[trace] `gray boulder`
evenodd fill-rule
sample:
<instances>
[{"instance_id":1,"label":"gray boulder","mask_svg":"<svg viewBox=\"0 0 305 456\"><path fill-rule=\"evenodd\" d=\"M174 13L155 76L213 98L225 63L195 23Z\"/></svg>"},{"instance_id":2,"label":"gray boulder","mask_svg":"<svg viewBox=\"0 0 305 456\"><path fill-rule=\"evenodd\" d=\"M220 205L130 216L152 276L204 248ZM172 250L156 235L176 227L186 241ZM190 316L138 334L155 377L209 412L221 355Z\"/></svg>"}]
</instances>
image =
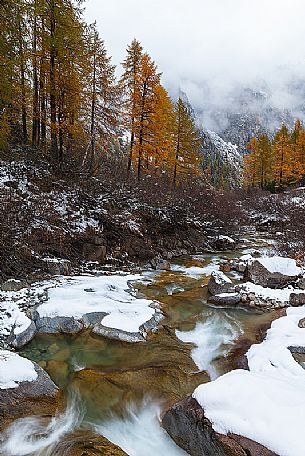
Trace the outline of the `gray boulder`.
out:
<instances>
[{"instance_id":1,"label":"gray boulder","mask_svg":"<svg viewBox=\"0 0 305 456\"><path fill-rule=\"evenodd\" d=\"M210 279L208 283L208 289L211 294L214 295L222 293L225 293L234 288L232 281L222 272L220 271L213 271L211 275Z\"/></svg>"},{"instance_id":2,"label":"gray boulder","mask_svg":"<svg viewBox=\"0 0 305 456\"><path fill-rule=\"evenodd\" d=\"M240 303L242 300L241 294L233 292L231 293L224 293L212 296L208 298L208 303L214 304L216 305L233 306L233 307Z\"/></svg>"},{"instance_id":3,"label":"gray boulder","mask_svg":"<svg viewBox=\"0 0 305 456\"><path fill-rule=\"evenodd\" d=\"M225 251L232 250L236 248L237 243L235 240L228 236L222 235L220 235L214 238L210 238L209 243L212 249L214 249L218 251Z\"/></svg>"},{"instance_id":4,"label":"gray boulder","mask_svg":"<svg viewBox=\"0 0 305 456\"><path fill-rule=\"evenodd\" d=\"M33 339L36 333L37 332L35 323L32 321L28 328L24 331L22 333L16 334L14 334L13 330L7 340L8 345L17 349L20 349Z\"/></svg>"},{"instance_id":5,"label":"gray boulder","mask_svg":"<svg viewBox=\"0 0 305 456\"><path fill-rule=\"evenodd\" d=\"M300 320L299 319L298 327L304 329L305 327L305 318L304 318Z\"/></svg>"},{"instance_id":6,"label":"gray boulder","mask_svg":"<svg viewBox=\"0 0 305 456\"><path fill-rule=\"evenodd\" d=\"M109 338L126 342L135 343L144 341L147 332L155 330L160 322L165 316L160 312L155 312L154 316L150 320L146 322L140 327L138 332L132 333L117 329L107 327L99 323L94 326L91 333Z\"/></svg>"},{"instance_id":7,"label":"gray boulder","mask_svg":"<svg viewBox=\"0 0 305 456\"><path fill-rule=\"evenodd\" d=\"M276 288L284 287L291 283L296 282L300 274L298 269L295 264L295 261L289 258L273 257L273 263L269 268L267 259L265 258L258 259L248 262L244 275L245 280L250 281L263 287Z\"/></svg>"},{"instance_id":8,"label":"gray boulder","mask_svg":"<svg viewBox=\"0 0 305 456\"><path fill-rule=\"evenodd\" d=\"M107 313L103 312L91 312L93 313L88 313L83 315L82 317L82 321L84 325L85 328L93 328L97 325L99 325L104 317L108 315Z\"/></svg>"},{"instance_id":9,"label":"gray boulder","mask_svg":"<svg viewBox=\"0 0 305 456\"><path fill-rule=\"evenodd\" d=\"M171 265L169 261L165 260L159 260L161 261L157 261L155 267L156 270L166 271L170 271L171 269Z\"/></svg>"},{"instance_id":10,"label":"gray boulder","mask_svg":"<svg viewBox=\"0 0 305 456\"><path fill-rule=\"evenodd\" d=\"M191 456L279 456L272 452L258 443L244 437L234 434L223 435L214 431L211 423L206 416L202 408L194 398L189 397L175 405L164 414L162 421L162 425L175 442Z\"/></svg>"},{"instance_id":11,"label":"gray boulder","mask_svg":"<svg viewBox=\"0 0 305 456\"><path fill-rule=\"evenodd\" d=\"M28 286L27 282L23 281L14 279L10 279L1 284L1 290L5 292L16 292L21 290L22 289L27 287Z\"/></svg>"},{"instance_id":12,"label":"gray boulder","mask_svg":"<svg viewBox=\"0 0 305 456\"><path fill-rule=\"evenodd\" d=\"M35 323L36 323L37 332L42 333L47 333L51 334L58 333L74 334L79 332L84 329L84 325L73 317L65 317L61 316L51 317L41 317L39 316Z\"/></svg>"},{"instance_id":13,"label":"gray boulder","mask_svg":"<svg viewBox=\"0 0 305 456\"><path fill-rule=\"evenodd\" d=\"M125 342L135 343L139 342L143 342L145 339L143 335L139 332L135 333L131 333L121 330L104 326L102 324L98 324L92 329L92 333L97 335L106 337L111 339L118 340Z\"/></svg>"},{"instance_id":14,"label":"gray boulder","mask_svg":"<svg viewBox=\"0 0 305 456\"><path fill-rule=\"evenodd\" d=\"M72 271L71 263L69 260L59 259L45 259L46 267L47 270L49 274L55 275L59 275L70 276Z\"/></svg>"},{"instance_id":15,"label":"gray boulder","mask_svg":"<svg viewBox=\"0 0 305 456\"><path fill-rule=\"evenodd\" d=\"M289 300L289 304L294 307L296 307L301 306L305 304L305 293L291 293L290 296Z\"/></svg>"}]
</instances>

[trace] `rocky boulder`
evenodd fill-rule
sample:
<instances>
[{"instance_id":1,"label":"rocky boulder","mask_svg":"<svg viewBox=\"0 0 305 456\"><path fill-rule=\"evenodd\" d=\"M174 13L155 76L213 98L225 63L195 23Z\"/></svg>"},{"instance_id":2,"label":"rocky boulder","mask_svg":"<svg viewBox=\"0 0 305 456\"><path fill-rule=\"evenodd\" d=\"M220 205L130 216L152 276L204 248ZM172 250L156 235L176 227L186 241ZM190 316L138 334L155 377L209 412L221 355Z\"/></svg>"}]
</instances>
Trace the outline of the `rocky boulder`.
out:
<instances>
[{"instance_id":1,"label":"rocky boulder","mask_svg":"<svg viewBox=\"0 0 305 456\"><path fill-rule=\"evenodd\" d=\"M211 275L210 279L208 283L208 289L211 294L214 295L227 292L234 287L232 281L221 271L213 271Z\"/></svg>"},{"instance_id":2,"label":"rocky boulder","mask_svg":"<svg viewBox=\"0 0 305 456\"><path fill-rule=\"evenodd\" d=\"M275 453L255 442L244 437L233 434L223 435L218 433L213 430L212 424L206 417L202 408L194 398L188 397L175 405L166 412L162 420L162 424L164 428L176 443L179 446L192 456L277 456Z\"/></svg>"},{"instance_id":3,"label":"rocky boulder","mask_svg":"<svg viewBox=\"0 0 305 456\"><path fill-rule=\"evenodd\" d=\"M65 436L62 441L57 444L52 450L52 454L56 455L75 456L123 456L127 456L127 454L120 448L103 437L86 431L77 431L79 432L72 433Z\"/></svg>"},{"instance_id":4,"label":"rocky boulder","mask_svg":"<svg viewBox=\"0 0 305 456\"><path fill-rule=\"evenodd\" d=\"M29 285L24 281L14 279L10 279L2 283L0 289L5 292L16 292L21 290L22 289L27 287Z\"/></svg>"},{"instance_id":5,"label":"rocky boulder","mask_svg":"<svg viewBox=\"0 0 305 456\"><path fill-rule=\"evenodd\" d=\"M305 304L305 293L291 293L290 296L289 300L289 304L294 307L296 307L301 306Z\"/></svg>"},{"instance_id":6,"label":"rocky boulder","mask_svg":"<svg viewBox=\"0 0 305 456\"><path fill-rule=\"evenodd\" d=\"M218 251L233 250L236 248L237 242L232 238L228 236L223 235L219 235L219 236L209 239L209 243L212 249L214 249Z\"/></svg>"},{"instance_id":7,"label":"rocky boulder","mask_svg":"<svg viewBox=\"0 0 305 456\"><path fill-rule=\"evenodd\" d=\"M43 260L46 264L46 268L48 273L52 275L62 275L67 276L71 275L72 270L71 263L69 260L48 258Z\"/></svg>"},{"instance_id":8,"label":"rocky boulder","mask_svg":"<svg viewBox=\"0 0 305 456\"><path fill-rule=\"evenodd\" d=\"M14 328L9 336L6 341L9 346L18 349L22 348L24 346L31 341L34 337L36 333L36 326L34 322L32 321L26 329L20 333L15 334Z\"/></svg>"},{"instance_id":9,"label":"rocky boulder","mask_svg":"<svg viewBox=\"0 0 305 456\"><path fill-rule=\"evenodd\" d=\"M84 329L84 325L79 321L73 317L56 316L54 317L42 317L38 316L35 322L37 330L37 332L41 333L45 333L52 334L57 333L74 334L78 333Z\"/></svg>"},{"instance_id":10,"label":"rocky boulder","mask_svg":"<svg viewBox=\"0 0 305 456\"><path fill-rule=\"evenodd\" d=\"M16 383L12 382L11 378L5 382L3 379L3 371L0 375L0 429L1 431L15 420L21 418L33 415L48 417L54 416L58 410L62 410L64 405L62 394L58 388L53 382L45 371L36 364L22 358L15 354L9 355L9 352L0 352L1 368L5 369L5 365L2 367L3 359L6 355L14 357L11 364L6 365L8 370L5 374L12 376L12 369L14 368L18 374L17 363L21 361L29 364L24 366L22 364L19 368L19 373L25 378L25 371L31 367L30 362L36 373L36 377L26 381L18 381L18 376L16 373Z\"/></svg>"},{"instance_id":11,"label":"rocky boulder","mask_svg":"<svg viewBox=\"0 0 305 456\"><path fill-rule=\"evenodd\" d=\"M97 236L93 236L83 243L83 253L82 251L84 258L88 261L95 261L101 264L105 264L106 260L107 249L105 245L105 241L103 237Z\"/></svg>"},{"instance_id":12,"label":"rocky boulder","mask_svg":"<svg viewBox=\"0 0 305 456\"><path fill-rule=\"evenodd\" d=\"M296 265L296 261L290 258L286 258L275 256L268 258L265 257L249 261L244 274L245 280L255 283L264 287L275 288L279 288L287 286L290 283L296 282L303 271Z\"/></svg>"},{"instance_id":13,"label":"rocky boulder","mask_svg":"<svg viewBox=\"0 0 305 456\"><path fill-rule=\"evenodd\" d=\"M217 295L211 296L208 298L208 302L212 304L218 305L231 306L235 306L241 302L241 296L239 293L233 292L230 292L226 293L222 293Z\"/></svg>"}]
</instances>

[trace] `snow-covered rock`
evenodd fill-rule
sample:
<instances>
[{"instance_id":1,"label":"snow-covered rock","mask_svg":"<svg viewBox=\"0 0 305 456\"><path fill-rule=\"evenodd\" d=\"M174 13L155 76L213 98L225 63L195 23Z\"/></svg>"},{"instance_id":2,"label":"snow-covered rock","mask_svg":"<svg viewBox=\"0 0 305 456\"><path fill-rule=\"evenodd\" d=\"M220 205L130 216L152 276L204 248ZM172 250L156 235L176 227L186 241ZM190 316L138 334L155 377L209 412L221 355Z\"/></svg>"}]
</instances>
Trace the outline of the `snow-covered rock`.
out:
<instances>
[{"instance_id":1,"label":"snow-covered rock","mask_svg":"<svg viewBox=\"0 0 305 456\"><path fill-rule=\"evenodd\" d=\"M296 281L303 271L298 267L294 259L275 256L272 257L265 257L249 260L247 266L245 273L245 278L254 283L265 287L276 288L282 287L292 282Z\"/></svg>"},{"instance_id":2,"label":"snow-covered rock","mask_svg":"<svg viewBox=\"0 0 305 456\"><path fill-rule=\"evenodd\" d=\"M36 364L14 353L5 350L1 350L0 356L0 431L16 419L31 415L36 415L49 416L55 414L58 409L62 407L62 396L59 390L49 377L47 373Z\"/></svg>"},{"instance_id":3,"label":"snow-covered rock","mask_svg":"<svg viewBox=\"0 0 305 456\"><path fill-rule=\"evenodd\" d=\"M214 249L218 251L233 250L236 246L236 242L232 237L224 235L219 235L218 237L212 238L209 239L209 243L212 249Z\"/></svg>"},{"instance_id":4,"label":"snow-covered rock","mask_svg":"<svg viewBox=\"0 0 305 456\"><path fill-rule=\"evenodd\" d=\"M63 285L48 290L48 300L37 308L38 317L36 321L37 331L42 332L48 332L52 333L61 332L74 333L88 327L95 333L114 338L126 340L132 342L145 339L146 330L156 326L162 318L162 314L153 301L139 298L131 290L129 283L141 279L141 275L111 275L109 276L80 276L72 278Z\"/></svg>"},{"instance_id":5,"label":"snow-covered rock","mask_svg":"<svg viewBox=\"0 0 305 456\"><path fill-rule=\"evenodd\" d=\"M232 292L226 292L228 293L223 293L214 295L209 297L208 300L209 303L217 305L231 306L235 306L241 302L241 297L240 293Z\"/></svg>"},{"instance_id":6,"label":"snow-covered rock","mask_svg":"<svg viewBox=\"0 0 305 456\"><path fill-rule=\"evenodd\" d=\"M247 353L249 371L241 370L236 370L224 375L213 382L199 386L194 392L193 396L203 408L205 415L213 425L214 431L226 435L230 433L237 434L258 442L281 456L300 456L304 455L303 430L303 424L305 417L305 371L301 365L296 362L291 353L301 347L305 348L305 329L298 324L305 316L305 307L289 308L286 316L274 321L265 339L261 344L253 345Z\"/></svg>"},{"instance_id":7,"label":"snow-covered rock","mask_svg":"<svg viewBox=\"0 0 305 456\"><path fill-rule=\"evenodd\" d=\"M208 283L208 289L211 294L214 295L225 292L228 292L230 288L232 288L233 285L231 279L225 275L222 271L213 271L211 275L210 279Z\"/></svg>"}]
</instances>

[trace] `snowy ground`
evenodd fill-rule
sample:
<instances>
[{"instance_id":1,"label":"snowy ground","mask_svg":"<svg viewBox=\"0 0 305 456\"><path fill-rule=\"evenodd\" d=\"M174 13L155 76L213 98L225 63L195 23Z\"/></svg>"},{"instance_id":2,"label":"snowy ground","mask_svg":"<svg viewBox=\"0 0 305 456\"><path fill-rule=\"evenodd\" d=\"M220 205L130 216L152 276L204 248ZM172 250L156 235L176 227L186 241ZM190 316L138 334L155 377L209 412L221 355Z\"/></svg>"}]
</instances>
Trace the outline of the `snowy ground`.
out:
<instances>
[{"instance_id":1,"label":"snowy ground","mask_svg":"<svg viewBox=\"0 0 305 456\"><path fill-rule=\"evenodd\" d=\"M250 370L236 370L224 375L213 382L199 386L194 392L193 396L205 410L206 415L212 423L215 431L225 434L230 432L244 436L260 443L281 456L304 456L304 450L303 434L305 415L305 370L294 359L288 347L305 347L305 329L298 326L300 320L305 318L305 307L287 309L287 315L275 321L268 332L265 340L260 344L252 346L247 354Z\"/></svg>"}]
</instances>

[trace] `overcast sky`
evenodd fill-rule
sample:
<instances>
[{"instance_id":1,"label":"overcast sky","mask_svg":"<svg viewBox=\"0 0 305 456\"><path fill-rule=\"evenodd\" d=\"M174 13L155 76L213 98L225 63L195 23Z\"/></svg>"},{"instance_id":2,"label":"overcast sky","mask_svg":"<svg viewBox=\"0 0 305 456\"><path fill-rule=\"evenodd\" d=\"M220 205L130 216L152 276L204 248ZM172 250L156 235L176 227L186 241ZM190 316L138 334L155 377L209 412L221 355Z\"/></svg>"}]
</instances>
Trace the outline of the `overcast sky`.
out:
<instances>
[{"instance_id":1,"label":"overcast sky","mask_svg":"<svg viewBox=\"0 0 305 456\"><path fill-rule=\"evenodd\" d=\"M135 37L139 40L157 63L163 74L163 81L172 94L179 88L185 90L194 104L199 106L206 91L201 90L206 80L212 95L220 99L226 94L233 83L249 84L256 80L266 80L275 92L278 105L288 105L292 102L282 88L292 76L305 77L305 0L86 0L86 16L88 21L95 21L115 64L119 64L124 58L126 45Z\"/></svg>"}]
</instances>

